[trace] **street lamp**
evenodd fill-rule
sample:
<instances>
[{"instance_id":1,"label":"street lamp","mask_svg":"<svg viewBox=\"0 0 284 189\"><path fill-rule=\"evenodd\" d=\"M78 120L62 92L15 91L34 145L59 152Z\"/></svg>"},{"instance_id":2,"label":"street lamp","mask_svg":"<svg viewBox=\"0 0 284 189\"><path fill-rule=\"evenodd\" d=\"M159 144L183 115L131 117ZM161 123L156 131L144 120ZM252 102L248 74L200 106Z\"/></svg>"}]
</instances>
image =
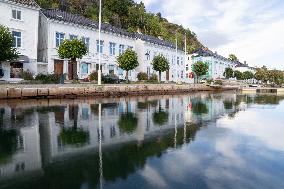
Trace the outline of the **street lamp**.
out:
<instances>
[{"instance_id":1,"label":"street lamp","mask_svg":"<svg viewBox=\"0 0 284 189\"><path fill-rule=\"evenodd\" d=\"M101 70L101 15L102 9L101 4L101 0L99 2L99 55L98 53L99 57L99 63L98 78L98 85L101 85L101 73L102 75Z\"/></svg>"}]
</instances>

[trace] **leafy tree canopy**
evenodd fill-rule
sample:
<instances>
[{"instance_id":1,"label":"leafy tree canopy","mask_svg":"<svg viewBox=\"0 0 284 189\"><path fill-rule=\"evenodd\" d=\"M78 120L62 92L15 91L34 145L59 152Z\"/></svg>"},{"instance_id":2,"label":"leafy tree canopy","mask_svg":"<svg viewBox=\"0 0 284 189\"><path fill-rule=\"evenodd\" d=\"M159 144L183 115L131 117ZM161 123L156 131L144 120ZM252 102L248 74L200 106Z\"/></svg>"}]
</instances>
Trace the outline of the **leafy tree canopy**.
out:
<instances>
[{"instance_id":1,"label":"leafy tree canopy","mask_svg":"<svg viewBox=\"0 0 284 189\"><path fill-rule=\"evenodd\" d=\"M70 59L74 59L78 58L80 59L85 55L87 54L87 48L83 41L82 41L78 39L74 39L70 40L64 40L62 44L59 47L58 51L59 57L63 59L65 58Z\"/></svg>"},{"instance_id":2,"label":"leafy tree canopy","mask_svg":"<svg viewBox=\"0 0 284 189\"><path fill-rule=\"evenodd\" d=\"M225 69L224 75L227 79L232 78L234 74L234 72L232 68L228 67Z\"/></svg>"},{"instance_id":3,"label":"leafy tree canopy","mask_svg":"<svg viewBox=\"0 0 284 189\"><path fill-rule=\"evenodd\" d=\"M208 70L209 67L207 63L200 61L199 61L193 64L193 72L199 77L205 75L207 75L205 74L209 71Z\"/></svg>"},{"instance_id":4,"label":"leafy tree canopy","mask_svg":"<svg viewBox=\"0 0 284 189\"><path fill-rule=\"evenodd\" d=\"M124 70L129 71L134 69L139 65L138 60L138 58L137 53L130 49L127 49L124 53L119 56L117 60L120 68Z\"/></svg>"},{"instance_id":5,"label":"leafy tree canopy","mask_svg":"<svg viewBox=\"0 0 284 189\"><path fill-rule=\"evenodd\" d=\"M5 61L9 61L18 58L18 54L17 50L13 47L13 37L11 33L8 28L4 27L5 26L0 25L0 62Z\"/></svg>"},{"instance_id":6,"label":"leafy tree canopy","mask_svg":"<svg viewBox=\"0 0 284 189\"><path fill-rule=\"evenodd\" d=\"M233 61L239 61L239 60L236 55L232 54L230 54L229 57L230 60Z\"/></svg>"},{"instance_id":7,"label":"leafy tree canopy","mask_svg":"<svg viewBox=\"0 0 284 189\"><path fill-rule=\"evenodd\" d=\"M157 55L159 56L154 57L152 64L153 65L153 69L156 71L163 72L169 70L170 67L169 64L168 60L162 55Z\"/></svg>"},{"instance_id":8,"label":"leafy tree canopy","mask_svg":"<svg viewBox=\"0 0 284 189\"><path fill-rule=\"evenodd\" d=\"M236 72L235 70L235 76L237 80L243 80L244 78L244 74L241 72L237 70Z\"/></svg>"}]
</instances>

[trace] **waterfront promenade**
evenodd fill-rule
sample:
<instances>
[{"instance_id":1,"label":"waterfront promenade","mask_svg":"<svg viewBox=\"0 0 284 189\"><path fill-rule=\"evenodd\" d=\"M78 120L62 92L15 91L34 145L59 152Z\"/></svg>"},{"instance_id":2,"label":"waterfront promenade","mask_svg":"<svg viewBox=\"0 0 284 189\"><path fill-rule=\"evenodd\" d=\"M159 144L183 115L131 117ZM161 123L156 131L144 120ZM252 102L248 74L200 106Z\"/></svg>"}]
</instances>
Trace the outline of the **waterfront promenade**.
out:
<instances>
[{"instance_id":1,"label":"waterfront promenade","mask_svg":"<svg viewBox=\"0 0 284 189\"><path fill-rule=\"evenodd\" d=\"M175 84L134 84L128 85L124 84L114 85L104 85L100 86L92 84L69 84L59 85L55 84L47 85L30 85L12 84L10 85L0 85L0 99L10 99L33 98L72 98L88 96L95 96L110 97L115 96L138 95L168 94L182 93L198 91L215 91L234 90L238 90L238 87L231 87L227 86L218 88L212 88L212 87L200 84L185 84L181 85Z\"/></svg>"}]
</instances>

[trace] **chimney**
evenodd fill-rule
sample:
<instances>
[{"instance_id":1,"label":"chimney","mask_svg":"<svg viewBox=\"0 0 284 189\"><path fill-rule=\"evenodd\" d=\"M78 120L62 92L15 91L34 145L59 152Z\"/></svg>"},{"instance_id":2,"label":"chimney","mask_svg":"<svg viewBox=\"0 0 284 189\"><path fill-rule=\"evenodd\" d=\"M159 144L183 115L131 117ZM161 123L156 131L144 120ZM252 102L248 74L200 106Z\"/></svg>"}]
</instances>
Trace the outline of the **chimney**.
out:
<instances>
[{"instance_id":1,"label":"chimney","mask_svg":"<svg viewBox=\"0 0 284 189\"><path fill-rule=\"evenodd\" d=\"M158 37L158 39L163 40L163 38L160 34Z\"/></svg>"},{"instance_id":2,"label":"chimney","mask_svg":"<svg viewBox=\"0 0 284 189\"><path fill-rule=\"evenodd\" d=\"M141 29L139 28L137 28L137 33L142 34Z\"/></svg>"}]
</instances>

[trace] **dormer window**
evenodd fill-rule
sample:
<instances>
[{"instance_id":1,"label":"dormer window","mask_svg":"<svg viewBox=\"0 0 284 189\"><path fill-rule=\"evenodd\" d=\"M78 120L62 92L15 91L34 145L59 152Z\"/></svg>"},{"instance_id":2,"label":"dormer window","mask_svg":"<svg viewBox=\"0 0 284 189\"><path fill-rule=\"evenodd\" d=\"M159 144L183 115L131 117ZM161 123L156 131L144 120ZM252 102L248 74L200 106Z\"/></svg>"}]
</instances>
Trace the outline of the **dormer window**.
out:
<instances>
[{"instance_id":1,"label":"dormer window","mask_svg":"<svg viewBox=\"0 0 284 189\"><path fill-rule=\"evenodd\" d=\"M21 13L21 11L19 10L13 9L12 12L12 18L18 20L22 20Z\"/></svg>"}]
</instances>

